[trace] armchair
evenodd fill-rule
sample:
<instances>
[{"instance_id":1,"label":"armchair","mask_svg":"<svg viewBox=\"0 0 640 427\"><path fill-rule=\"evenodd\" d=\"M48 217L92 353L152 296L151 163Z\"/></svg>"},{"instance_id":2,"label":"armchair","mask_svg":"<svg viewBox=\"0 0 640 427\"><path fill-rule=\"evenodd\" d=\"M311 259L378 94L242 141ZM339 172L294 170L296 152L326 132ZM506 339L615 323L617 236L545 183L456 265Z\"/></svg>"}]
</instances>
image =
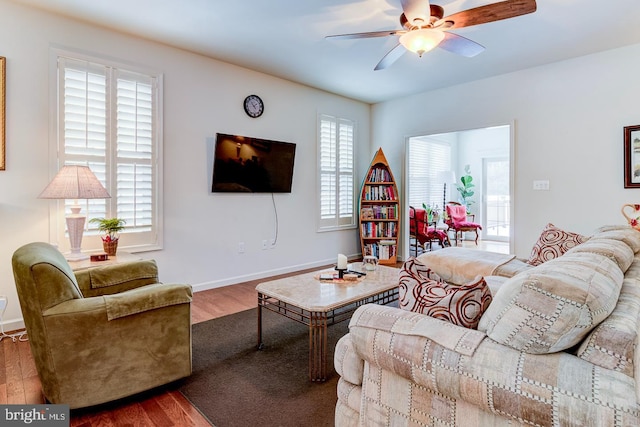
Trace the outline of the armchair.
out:
<instances>
[{"instance_id":1,"label":"armchair","mask_svg":"<svg viewBox=\"0 0 640 427\"><path fill-rule=\"evenodd\" d=\"M435 227L435 223L430 227L425 209L417 209L411 206L409 207L410 233L410 252L412 248L414 252L414 256L418 256L418 246L424 247L425 244L429 243L429 249L432 249L432 242L437 240L441 247L450 246L449 239L445 231L439 230Z\"/></svg>"},{"instance_id":2,"label":"armchair","mask_svg":"<svg viewBox=\"0 0 640 427\"><path fill-rule=\"evenodd\" d=\"M158 283L157 267L155 261L139 261L96 268L79 272L76 276L62 254L48 243L30 243L16 250L12 259L13 272L21 308L33 356L45 398L51 403L68 404L72 409L94 405L117 399L159 386L191 374L191 330L190 307L192 293L190 285Z\"/></svg>"},{"instance_id":3,"label":"armchair","mask_svg":"<svg viewBox=\"0 0 640 427\"><path fill-rule=\"evenodd\" d=\"M467 207L456 202L448 202L446 205L446 215L445 222L448 227L447 232L453 229L454 233L456 247L458 244L458 236L459 234L462 241L462 232L475 232L475 242L476 246L479 236L478 230L482 230L481 224L475 223L475 215L471 214L467 215L466 208ZM472 220L469 221L469 216Z\"/></svg>"}]
</instances>

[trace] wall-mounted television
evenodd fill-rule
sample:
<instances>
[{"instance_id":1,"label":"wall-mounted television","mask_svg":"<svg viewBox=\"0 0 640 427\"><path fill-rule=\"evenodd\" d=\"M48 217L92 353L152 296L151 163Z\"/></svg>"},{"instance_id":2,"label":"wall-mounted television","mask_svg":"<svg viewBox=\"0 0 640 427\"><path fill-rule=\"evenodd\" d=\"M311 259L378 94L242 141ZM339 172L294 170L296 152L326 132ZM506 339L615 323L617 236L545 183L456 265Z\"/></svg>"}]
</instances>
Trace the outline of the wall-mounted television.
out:
<instances>
[{"instance_id":1,"label":"wall-mounted television","mask_svg":"<svg viewBox=\"0 0 640 427\"><path fill-rule=\"evenodd\" d=\"M277 141L241 136L218 133L216 135L212 187L212 192L218 192L291 193L296 144L288 142Z\"/></svg>"}]
</instances>

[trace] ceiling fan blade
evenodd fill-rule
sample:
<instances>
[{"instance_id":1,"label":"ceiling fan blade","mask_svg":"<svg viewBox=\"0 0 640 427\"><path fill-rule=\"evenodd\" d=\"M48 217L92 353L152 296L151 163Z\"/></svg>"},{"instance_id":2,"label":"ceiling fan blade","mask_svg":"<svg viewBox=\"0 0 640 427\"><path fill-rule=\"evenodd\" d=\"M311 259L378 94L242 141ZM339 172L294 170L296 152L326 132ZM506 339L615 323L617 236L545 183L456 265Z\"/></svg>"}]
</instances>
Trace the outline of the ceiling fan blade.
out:
<instances>
[{"instance_id":1,"label":"ceiling fan blade","mask_svg":"<svg viewBox=\"0 0 640 427\"><path fill-rule=\"evenodd\" d=\"M430 21L430 6L428 0L401 0L402 9L405 16L410 24L419 26L428 24ZM416 19L420 21L416 22Z\"/></svg>"},{"instance_id":2,"label":"ceiling fan blade","mask_svg":"<svg viewBox=\"0 0 640 427\"><path fill-rule=\"evenodd\" d=\"M453 53L468 57L472 57L477 55L485 50L485 47L469 39L453 33L445 32L445 37L438 46L438 47Z\"/></svg>"},{"instance_id":3,"label":"ceiling fan blade","mask_svg":"<svg viewBox=\"0 0 640 427\"><path fill-rule=\"evenodd\" d=\"M398 44L386 54L376 66L374 69L375 71L382 70L390 66L402 56L407 50L400 44Z\"/></svg>"},{"instance_id":4,"label":"ceiling fan blade","mask_svg":"<svg viewBox=\"0 0 640 427\"><path fill-rule=\"evenodd\" d=\"M458 12L444 18L440 21L450 21L454 24L448 28L451 29L466 27L507 19L535 12L537 8L536 0L507 0Z\"/></svg>"},{"instance_id":5,"label":"ceiling fan blade","mask_svg":"<svg viewBox=\"0 0 640 427\"><path fill-rule=\"evenodd\" d=\"M347 34L335 35L326 36L325 38L330 39L352 39L369 38L391 36L404 34L407 31L403 30L385 30L387 31L382 31L368 32Z\"/></svg>"}]
</instances>

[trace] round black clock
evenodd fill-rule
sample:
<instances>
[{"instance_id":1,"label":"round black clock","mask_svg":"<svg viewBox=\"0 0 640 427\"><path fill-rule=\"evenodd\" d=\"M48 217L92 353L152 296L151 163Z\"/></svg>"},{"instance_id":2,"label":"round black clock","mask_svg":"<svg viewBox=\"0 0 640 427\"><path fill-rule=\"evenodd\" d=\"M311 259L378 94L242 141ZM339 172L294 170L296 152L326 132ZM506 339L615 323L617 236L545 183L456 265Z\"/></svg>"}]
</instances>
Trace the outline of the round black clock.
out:
<instances>
[{"instance_id":1,"label":"round black clock","mask_svg":"<svg viewBox=\"0 0 640 427\"><path fill-rule=\"evenodd\" d=\"M259 96L255 95L250 95L245 98L244 103L244 109L247 115L253 118L259 117L263 114L264 110L264 104L262 100Z\"/></svg>"}]
</instances>

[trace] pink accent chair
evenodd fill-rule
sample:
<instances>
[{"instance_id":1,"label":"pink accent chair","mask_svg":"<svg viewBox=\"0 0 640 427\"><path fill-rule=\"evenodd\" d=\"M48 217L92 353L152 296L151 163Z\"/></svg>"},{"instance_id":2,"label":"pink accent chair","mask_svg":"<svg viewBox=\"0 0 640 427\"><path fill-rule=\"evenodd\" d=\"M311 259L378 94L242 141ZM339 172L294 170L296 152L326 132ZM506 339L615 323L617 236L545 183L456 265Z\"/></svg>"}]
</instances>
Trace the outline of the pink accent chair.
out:
<instances>
[{"instance_id":1,"label":"pink accent chair","mask_svg":"<svg viewBox=\"0 0 640 427\"><path fill-rule=\"evenodd\" d=\"M455 241L456 246L458 246L458 235L460 235L460 240L462 240L462 232L475 232L475 242L476 246L479 236L478 230L482 230L481 225L475 222L475 215L471 214L467 215L466 208L467 207L456 202L448 202L446 206L446 215L445 222L448 227L447 232L454 231Z\"/></svg>"},{"instance_id":2,"label":"pink accent chair","mask_svg":"<svg viewBox=\"0 0 640 427\"><path fill-rule=\"evenodd\" d=\"M417 209L410 206L409 208L410 222L410 251L414 250L414 256L418 256L418 246L425 248L425 244L429 243L429 250L432 250L432 242L437 241L441 247L450 246L450 242L446 232L435 228L435 224L431 225L428 222L426 211L423 209Z\"/></svg>"}]
</instances>

